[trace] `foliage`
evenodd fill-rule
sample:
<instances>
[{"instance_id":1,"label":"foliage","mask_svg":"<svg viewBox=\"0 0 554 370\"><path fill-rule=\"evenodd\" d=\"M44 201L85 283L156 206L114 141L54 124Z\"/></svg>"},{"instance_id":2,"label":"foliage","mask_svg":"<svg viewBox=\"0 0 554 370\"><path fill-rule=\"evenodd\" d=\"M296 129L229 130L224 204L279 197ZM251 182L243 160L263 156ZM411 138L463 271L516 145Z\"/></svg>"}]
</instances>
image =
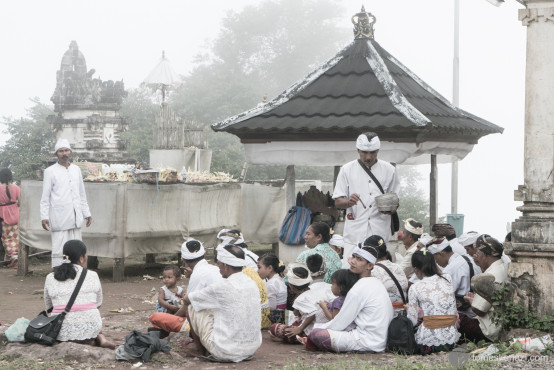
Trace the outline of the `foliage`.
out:
<instances>
[{"instance_id":1,"label":"foliage","mask_svg":"<svg viewBox=\"0 0 554 370\"><path fill-rule=\"evenodd\" d=\"M507 331L518 328L523 328L554 333L554 314L539 317L535 310L526 308L520 304L516 303L511 299L512 291L509 284L503 283L494 293L492 298L493 302L494 310L492 314L492 318L496 324L502 326L503 330Z\"/></svg>"},{"instance_id":2,"label":"foliage","mask_svg":"<svg viewBox=\"0 0 554 370\"><path fill-rule=\"evenodd\" d=\"M1 123L7 126L5 133L11 136L0 150L0 159L1 167L10 167L13 173L14 181L19 181L22 179L37 179L36 172L32 169L33 164L39 164L46 158L53 156L52 151L55 140L55 134L47 120L48 116L54 113L48 106L40 102L39 98L32 98L33 106L27 110L27 116L20 119L16 119L12 117L3 117Z\"/></svg>"},{"instance_id":3,"label":"foliage","mask_svg":"<svg viewBox=\"0 0 554 370\"><path fill-rule=\"evenodd\" d=\"M209 125L254 107L263 100L264 95L271 97L283 91L295 81L305 76L316 66L334 55L351 37L351 33L338 28L336 20L342 18L342 10L331 0L270 0L246 7L241 12L230 12L223 20L219 35L209 44L206 53L196 56L196 65L177 90L170 95L169 103L180 116ZM209 147L212 151L212 170L228 172L235 177L239 177L245 161L243 146L233 134L211 132L208 137ZM263 180L284 178L286 166L251 166L247 173L247 179ZM297 178L313 177L319 171L311 169L298 169ZM326 179L333 170L323 169Z\"/></svg>"},{"instance_id":4,"label":"foliage","mask_svg":"<svg viewBox=\"0 0 554 370\"><path fill-rule=\"evenodd\" d=\"M128 130L120 135L121 139L127 142L127 149L131 157L140 162L149 163L149 151L153 146L153 132L155 117L160 107L152 102L152 98L153 94L148 89L142 88L139 88L129 91L128 95L123 102L120 111L120 115L130 119Z\"/></svg>"}]
</instances>

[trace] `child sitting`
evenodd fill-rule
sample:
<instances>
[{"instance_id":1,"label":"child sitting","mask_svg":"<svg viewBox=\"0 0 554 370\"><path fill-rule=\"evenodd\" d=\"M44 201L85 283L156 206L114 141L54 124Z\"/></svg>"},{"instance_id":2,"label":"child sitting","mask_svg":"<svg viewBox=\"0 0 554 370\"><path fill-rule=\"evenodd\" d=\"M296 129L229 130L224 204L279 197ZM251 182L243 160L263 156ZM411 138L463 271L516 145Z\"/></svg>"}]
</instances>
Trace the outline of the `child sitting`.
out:
<instances>
[{"instance_id":1,"label":"child sitting","mask_svg":"<svg viewBox=\"0 0 554 370\"><path fill-rule=\"evenodd\" d=\"M331 302L323 301L318 302L328 320L332 320L340 311L341 309L347 294L358 280L358 276L349 270L342 269L335 272L331 277L332 283L331 290L334 295L338 297Z\"/></svg>"},{"instance_id":2,"label":"child sitting","mask_svg":"<svg viewBox=\"0 0 554 370\"><path fill-rule=\"evenodd\" d=\"M296 335L305 336L313 326L315 316L315 312L309 307L308 312L304 311L306 295L309 291L309 286L312 281L309 270L307 269L306 265L298 263L294 263L290 265L286 276L292 293L298 295L293 304L294 314L298 319L290 326L283 324L275 323L270 326L269 333L273 340L282 341L286 343L298 343Z\"/></svg>"},{"instance_id":3,"label":"child sitting","mask_svg":"<svg viewBox=\"0 0 554 370\"><path fill-rule=\"evenodd\" d=\"M329 321L325 314L318 303L321 301L332 301L336 296L333 294L331 284L326 283L324 280L327 270L323 257L319 254L314 254L307 257L306 263L310 271L313 282L310 286L310 290L304 298L303 302L305 302L304 310L307 311L311 310L315 315L314 324L319 323L324 323Z\"/></svg>"},{"instance_id":4,"label":"child sitting","mask_svg":"<svg viewBox=\"0 0 554 370\"><path fill-rule=\"evenodd\" d=\"M281 276L285 268L285 264L284 266L275 254L269 253L259 258L257 263L258 267L258 274L265 282L268 297L270 312L270 321L273 323L284 323L284 321L287 297L287 288Z\"/></svg>"},{"instance_id":5,"label":"child sitting","mask_svg":"<svg viewBox=\"0 0 554 370\"><path fill-rule=\"evenodd\" d=\"M165 312L173 314L179 310L179 304L182 297L183 289L179 286L177 284L181 277L181 271L176 265L166 265L163 271L163 281L165 285L159 289L158 302L156 305L156 312Z\"/></svg>"}]
</instances>

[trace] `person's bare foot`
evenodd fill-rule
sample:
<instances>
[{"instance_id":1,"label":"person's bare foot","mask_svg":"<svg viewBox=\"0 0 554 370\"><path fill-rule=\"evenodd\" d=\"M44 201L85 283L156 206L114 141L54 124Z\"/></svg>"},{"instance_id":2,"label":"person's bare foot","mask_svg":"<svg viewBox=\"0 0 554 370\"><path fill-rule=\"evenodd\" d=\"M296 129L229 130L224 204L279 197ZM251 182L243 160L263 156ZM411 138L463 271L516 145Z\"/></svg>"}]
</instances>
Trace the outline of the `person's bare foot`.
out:
<instances>
[{"instance_id":1,"label":"person's bare foot","mask_svg":"<svg viewBox=\"0 0 554 370\"><path fill-rule=\"evenodd\" d=\"M103 334L99 334L96 339L96 344L100 347L104 348L108 348L114 350L117 348L117 345L112 342L108 341L104 335Z\"/></svg>"}]
</instances>

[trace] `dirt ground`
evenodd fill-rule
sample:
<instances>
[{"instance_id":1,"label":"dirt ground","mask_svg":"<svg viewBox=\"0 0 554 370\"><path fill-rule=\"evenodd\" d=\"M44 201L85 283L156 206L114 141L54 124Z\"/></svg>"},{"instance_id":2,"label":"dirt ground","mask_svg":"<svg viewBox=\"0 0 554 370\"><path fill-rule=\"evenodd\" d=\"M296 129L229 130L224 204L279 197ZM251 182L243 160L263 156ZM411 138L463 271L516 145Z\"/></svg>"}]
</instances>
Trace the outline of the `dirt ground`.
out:
<instances>
[{"instance_id":1,"label":"dirt ground","mask_svg":"<svg viewBox=\"0 0 554 370\"><path fill-rule=\"evenodd\" d=\"M262 345L251 361L235 364L210 363L192 355L194 345L184 346L182 334L172 334L169 339L172 350L169 354L158 353L148 362L136 367L137 362L117 362L113 351L96 347L71 343L62 343L49 347L33 344L6 343L5 338L0 345L0 369L36 369L81 368L120 369L136 368L147 369L174 369L186 367L197 369L250 369L327 367L332 368L359 368L378 367L401 368L449 366L449 358L447 354L405 357L391 354L336 354L312 352L306 352L301 345L288 345L272 342L264 330ZM104 301L100 310L103 320L103 332L107 338L119 344L123 343L126 335L132 330L146 331L149 326L148 316L155 311L155 298L157 290L163 284L159 278L164 264L170 260L148 265L140 260L127 260L125 269L126 281L118 283L111 282L111 259L100 259L99 273L103 289ZM31 319L44 309L43 296L42 292L45 276L51 271L49 258L32 260L30 268L34 273L26 277L16 276L16 270L4 268L0 268L0 336L19 316ZM123 313L115 313L110 310L132 307L135 312ZM152 276L154 280L148 280L145 275ZM185 286L187 282L183 280L181 285Z\"/></svg>"}]
</instances>

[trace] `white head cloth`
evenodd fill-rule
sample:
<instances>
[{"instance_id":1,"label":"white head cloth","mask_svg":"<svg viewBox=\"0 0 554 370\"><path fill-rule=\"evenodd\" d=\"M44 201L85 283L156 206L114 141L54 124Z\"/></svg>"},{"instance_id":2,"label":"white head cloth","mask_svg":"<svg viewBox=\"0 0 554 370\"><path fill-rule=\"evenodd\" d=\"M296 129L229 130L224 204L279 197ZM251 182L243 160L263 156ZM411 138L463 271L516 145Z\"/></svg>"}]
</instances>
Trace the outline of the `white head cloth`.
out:
<instances>
[{"instance_id":1,"label":"white head cloth","mask_svg":"<svg viewBox=\"0 0 554 370\"><path fill-rule=\"evenodd\" d=\"M366 135L364 134L360 134L357 139L356 144L356 148L362 151L372 152L380 149L380 141L377 135L370 141L368 139Z\"/></svg>"},{"instance_id":2,"label":"white head cloth","mask_svg":"<svg viewBox=\"0 0 554 370\"><path fill-rule=\"evenodd\" d=\"M477 232L471 231L472 232L464 233L457 238L459 243L463 246L465 247L466 246L473 245L480 235L482 235Z\"/></svg>"},{"instance_id":3,"label":"white head cloth","mask_svg":"<svg viewBox=\"0 0 554 370\"><path fill-rule=\"evenodd\" d=\"M434 238L427 233L422 233L418 241L420 243L424 246L426 246L429 241L430 243L433 239Z\"/></svg>"},{"instance_id":4,"label":"white head cloth","mask_svg":"<svg viewBox=\"0 0 554 370\"><path fill-rule=\"evenodd\" d=\"M371 254L358 246L356 247L355 247L352 253L352 254L356 254L367 260L369 262L375 265L377 258ZM372 248L374 247L369 247Z\"/></svg>"},{"instance_id":5,"label":"white head cloth","mask_svg":"<svg viewBox=\"0 0 554 370\"><path fill-rule=\"evenodd\" d=\"M341 248L344 248L344 241L343 236L335 234L334 233L328 244Z\"/></svg>"},{"instance_id":6,"label":"white head cloth","mask_svg":"<svg viewBox=\"0 0 554 370\"><path fill-rule=\"evenodd\" d=\"M412 218L409 218L404 221L404 228L412 234L421 235L423 234L423 226L418 228L413 227L410 223L410 221L414 221L418 222L416 220Z\"/></svg>"},{"instance_id":7,"label":"white head cloth","mask_svg":"<svg viewBox=\"0 0 554 370\"><path fill-rule=\"evenodd\" d=\"M302 286L308 284L312 282L312 278L309 270L305 264L299 263L291 263L289 266L286 276L288 280L289 283L295 286ZM307 278L301 278L296 275L293 270L296 268L301 268L306 270L307 274Z\"/></svg>"},{"instance_id":8,"label":"white head cloth","mask_svg":"<svg viewBox=\"0 0 554 370\"><path fill-rule=\"evenodd\" d=\"M440 244L434 244L427 247L428 251L432 253L433 254L435 254L443 250L448 246L449 246L449 240L445 238L444 239Z\"/></svg>"},{"instance_id":9,"label":"white head cloth","mask_svg":"<svg viewBox=\"0 0 554 370\"><path fill-rule=\"evenodd\" d=\"M235 256L226 250L222 244L221 244L216 248L217 256L217 260L223 263L233 267L242 267L246 266L246 261L245 259L241 259Z\"/></svg>"},{"instance_id":10,"label":"white head cloth","mask_svg":"<svg viewBox=\"0 0 554 370\"><path fill-rule=\"evenodd\" d=\"M244 239L242 235L242 233L238 234L238 235L234 233L232 234L230 233L231 229L223 229L218 233L217 238L223 242L225 244L223 245L232 244L232 245L244 243Z\"/></svg>"},{"instance_id":11,"label":"white head cloth","mask_svg":"<svg viewBox=\"0 0 554 370\"><path fill-rule=\"evenodd\" d=\"M181 255L183 259L188 260L192 260L201 257L205 255L205 250L202 243L199 241L192 238L189 238L182 244L181 249ZM187 243L189 243L190 242L195 242L199 243L200 247L199 248L196 252L191 252L187 247Z\"/></svg>"},{"instance_id":12,"label":"white head cloth","mask_svg":"<svg viewBox=\"0 0 554 370\"><path fill-rule=\"evenodd\" d=\"M60 138L56 143L54 153L56 153L59 149L64 148L71 150L71 147L68 140Z\"/></svg>"}]
</instances>

